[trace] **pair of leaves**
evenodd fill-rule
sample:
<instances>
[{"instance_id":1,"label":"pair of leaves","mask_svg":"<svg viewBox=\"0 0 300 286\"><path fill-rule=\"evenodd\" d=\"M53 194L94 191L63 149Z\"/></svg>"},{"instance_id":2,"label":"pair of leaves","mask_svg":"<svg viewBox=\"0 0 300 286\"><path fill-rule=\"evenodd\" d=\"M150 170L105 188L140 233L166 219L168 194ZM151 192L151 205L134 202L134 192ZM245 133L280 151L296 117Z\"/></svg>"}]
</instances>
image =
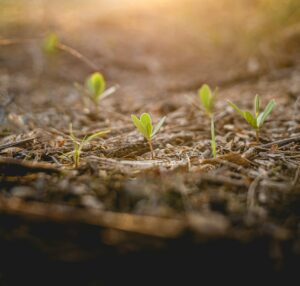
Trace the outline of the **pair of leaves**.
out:
<instances>
[{"instance_id":1,"label":"pair of leaves","mask_svg":"<svg viewBox=\"0 0 300 286\"><path fill-rule=\"evenodd\" d=\"M96 72L92 74L86 79L86 88L91 99L96 103L108 96L112 94L117 90L118 86L113 86L107 89L106 88L106 83L104 77L101 73L97 72Z\"/></svg>"},{"instance_id":2,"label":"pair of leaves","mask_svg":"<svg viewBox=\"0 0 300 286\"><path fill-rule=\"evenodd\" d=\"M212 114L214 110L214 98L215 96L208 85L206 84L205 84L199 89L198 94L203 105L205 109L208 114Z\"/></svg>"},{"instance_id":3,"label":"pair of leaves","mask_svg":"<svg viewBox=\"0 0 300 286\"><path fill-rule=\"evenodd\" d=\"M248 111L243 111L233 103L229 101L228 102L229 105L235 110L247 121L249 125L255 129L260 129L263 125L265 121L272 111L275 106L276 106L276 102L272 99L267 105L262 113L259 112L260 106L260 100L258 95L256 95L254 102L254 109L255 113L254 115Z\"/></svg>"},{"instance_id":4,"label":"pair of leaves","mask_svg":"<svg viewBox=\"0 0 300 286\"><path fill-rule=\"evenodd\" d=\"M86 81L86 86L90 96L96 102L98 102L106 87L106 83L104 78L102 74L98 72L95 72L88 77Z\"/></svg>"},{"instance_id":5,"label":"pair of leaves","mask_svg":"<svg viewBox=\"0 0 300 286\"><path fill-rule=\"evenodd\" d=\"M140 133L149 141L156 135L162 126L166 118L167 117L163 117L154 128L153 128L151 116L147 113L143 113L139 118L135 115L133 115L132 113L131 118L134 124Z\"/></svg>"}]
</instances>

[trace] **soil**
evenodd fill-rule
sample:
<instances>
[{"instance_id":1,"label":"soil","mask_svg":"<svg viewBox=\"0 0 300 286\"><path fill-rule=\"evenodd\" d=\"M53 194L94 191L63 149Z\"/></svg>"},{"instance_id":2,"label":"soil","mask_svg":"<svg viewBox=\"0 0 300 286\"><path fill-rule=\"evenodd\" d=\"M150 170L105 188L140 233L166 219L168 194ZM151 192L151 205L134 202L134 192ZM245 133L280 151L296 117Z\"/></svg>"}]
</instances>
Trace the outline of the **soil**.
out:
<instances>
[{"instance_id":1,"label":"soil","mask_svg":"<svg viewBox=\"0 0 300 286\"><path fill-rule=\"evenodd\" d=\"M300 73L297 53L291 53L287 62L272 60L273 65L263 65L253 72L244 59L224 47L211 49L179 26L173 26L172 19L157 16L153 11L133 12L128 16L102 17L66 28L57 24L55 28L63 44L76 50L90 60L87 62L63 50L47 56L40 47L48 26L29 23L2 26L0 42L0 113L1 127L0 150L0 285L20 285L21 281L36 285L116 285L121 276L124 283L141 284L191 282L206 278L215 281L221 277L230 281L239 281L238 274L253 282L259 277L269 282L286 281L297 275L300 259L300 117L299 113ZM271 99L276 99L277 105L260 132L260 142L256 142L255 133L225 102L229 99L246 109L252 109L255 93L261 96L263 107ZM212 160L210 148L210 124L205 112L198 105L197 89L205 82L218 88L216 112L217 158ZM86 99L78 86L94 69L90 62L99 68L107 80L108 87L117 86L117 92L95 105ZM135 129L129 115L150 112L155 123L163 116L167 116L165 124L153 142L155 156L153 160L147 143ZM74 168L71 156L65 156L74 149L69 134L70 122L77 138L81 138L101 130L110 130L109 134L86 144L81 154L79 168Z\"/></svg>"}]
</instances>

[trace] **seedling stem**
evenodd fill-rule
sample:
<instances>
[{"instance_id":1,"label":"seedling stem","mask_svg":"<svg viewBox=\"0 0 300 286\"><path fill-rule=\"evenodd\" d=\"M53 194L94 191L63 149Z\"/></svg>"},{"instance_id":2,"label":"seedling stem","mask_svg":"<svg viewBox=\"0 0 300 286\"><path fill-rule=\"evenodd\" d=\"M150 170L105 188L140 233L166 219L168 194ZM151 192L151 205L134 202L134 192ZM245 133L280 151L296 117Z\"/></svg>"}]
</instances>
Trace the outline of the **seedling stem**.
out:
<instances>
[{"instance_id":1,"label":"seedling stem","mask_svg":"<svg viewBox=\"0 0 300 286\"><path fill-rule=\"evenodd\" d=\"M148 144L150 148L151 154L152 161L154 158L154 152L152 144L152 140L148 140Z\"/></svg>"},{"instance_id":2,"label":"seedling stem","mask_svg":"<svg viewBox=\"0 0 300 286\"><path fill-rule=\"evenodd\" d=\"M215 133L214 118L213 114L210 115L211 121L211 148L213 156L213 158L216 158L216 144Z\"/></svg>"}]
</instances>

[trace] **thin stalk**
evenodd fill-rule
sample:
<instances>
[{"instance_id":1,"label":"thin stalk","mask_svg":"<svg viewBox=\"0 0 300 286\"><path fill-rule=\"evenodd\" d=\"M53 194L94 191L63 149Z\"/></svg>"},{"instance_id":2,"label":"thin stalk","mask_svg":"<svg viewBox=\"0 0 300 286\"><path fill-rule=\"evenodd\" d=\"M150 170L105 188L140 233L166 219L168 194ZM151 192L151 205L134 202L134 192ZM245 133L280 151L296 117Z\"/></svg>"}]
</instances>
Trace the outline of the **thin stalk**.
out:
<instances>
[{"instance_id":1,"label":"thin stalk","mask_svg":"<svg viewBox=\"0 0 300 286\"><path fill-rule=\"evenodd\" d=\"M151 157L153 161L154 158L154 152L152 144L152 141L150 140L148 140L148 144L151 152Z\"/></svg>"},{"instance_id":2,"label":"thin stalk","mask_svg":"<svg viewBox=\"0 0 300 286\"><path fill-rule=\"evenodd\" d=\"M61 43L57 43L57 48L69 54L74 57L83 62L90 67L90 68L94 70L98 70L99 69L92 61L75 49L71 47ZM9 39L5 38L1 38L0 41L0 46L12 45L16 44L20 44L37 40L40 38L25 38L23 39L19 38Z\"/></svg>"},{"instance_id":3,"label":"thin stalk","mask_svg":"<svg viewBox=\"0 0 300 286\"><path fill-rule=\"evenodd\" d=\"M75 168L78 168L79 166L80 154L80 150L78 146L79 145L74 145L74 152L73 159Z\"/></svg>"},{"instance_id":4,"label":"thin stalk","mask_svg":"<svg viewBox=\"0 0 300 286\"><path fill-rule=\"evenodd\" d=\"M88 66L94 70L98 70L98 67L90 60L82 54L73 48L64 44L60 43L58 43L57 46L57 48L69 54L74 57L83 62Z\"/></svg>"},{"instance_id":5,"label":"thin stalk","mask_svg":"<svg viewBox=\"0 0 300 286\"><path fill-rule=\"evenodd\" d=\"M259 135L259 129L256 129L256 140L258 144L260 142Z\"/></svg>"},{"instance_id":6,"label":"thin stalk","mask_svg":"<svg viewBox=\"0 0 300 286\"><path fill-rule=\"evenodd\" d=\"M213 158L216 158L216 146L215 131L214 120L214 116L212 115L210 116L211 120L211 148L213 156Z\"/></svg>"},{"instance_id":7,"label":"thin stalk","mask_svg":"<svg viewBox=\"0 0 300 286\"><path fill-rule=\"evenodd\" d=\"M74 156L74 164L75 168L78 168L79 164L79 155L77 151L75 151Z\"/></svg>"}]
</instances>

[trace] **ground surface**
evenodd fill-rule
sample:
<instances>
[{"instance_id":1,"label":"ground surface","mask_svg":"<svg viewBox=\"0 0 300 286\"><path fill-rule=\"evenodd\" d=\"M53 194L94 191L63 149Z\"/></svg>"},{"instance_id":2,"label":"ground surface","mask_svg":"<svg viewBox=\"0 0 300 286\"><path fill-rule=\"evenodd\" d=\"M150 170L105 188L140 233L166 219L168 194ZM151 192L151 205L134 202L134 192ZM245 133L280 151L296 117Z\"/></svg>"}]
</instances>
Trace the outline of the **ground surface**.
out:
<instances>
[{"instance_id":1,"label":"ground surface","mask_svg":"<svg viewBox=\"0 0 300 286\"><path fill-rule=\"evenodd\" d=\"M54 55L45 55L41 48L41 39L49 26L24 23L20 26L13 24L0 27L3 38L0 48L0 118L1 122L0 157L1 182L0 195L0 233L2 260L1 285L17 285L19 277L14 276L15 269L22 270L20 275L32 283L40 285L40 277L49 277L46 283L53 285L59 275L62 282L71 280L73 285L110 285L116 283L117 277L111 274L113 268L129 281L139 283L139 279L130 275L133 268L154 281L158 274L165 278L186 279L205 273L225 271L233 280L237 272L247 275L266 275L274 279L283 278L296 273L300 250L300 190L299 186L300 134L299 116L300 70L297 53L290 53L287 60L257 68L257 59L244 60L229 50L209 49L205 40L200 41L171 18L158 16L154 11L134 11L124 16L109 16L82 20L82 26L74 21L67 27L48 15L63 43L77 49L104 73L109 86L119 85L117 92L96 106L85 100L74 83L82 83L93 68L79 59L61 51ZM255 93L260 94L264 105L273 97L278 104L262 130L259 145L255 140L255 134L239 116L227 106L226 99L231 99L244 108L251 109ZM216 116L218 159L211 160L209 123L204 112L198 109L197 89L204 81L219 87ZM131 113L151 112L155 122L166 115L168 120L154 141L155 159L151 160L148 145L136 131L130 119ZM111 129L110 133L103 138L90 142L83 150L79 168L74 168L71 159L62 155L72 151L73 145L69 137L69 123L72 123L75 135L80 138L100 130ZM197 267L187 261L192 258L199 260ZM28 256L34 260L28 268ZM3 39L18 39L17 43Z\"/></svg>"}]
</instances>

